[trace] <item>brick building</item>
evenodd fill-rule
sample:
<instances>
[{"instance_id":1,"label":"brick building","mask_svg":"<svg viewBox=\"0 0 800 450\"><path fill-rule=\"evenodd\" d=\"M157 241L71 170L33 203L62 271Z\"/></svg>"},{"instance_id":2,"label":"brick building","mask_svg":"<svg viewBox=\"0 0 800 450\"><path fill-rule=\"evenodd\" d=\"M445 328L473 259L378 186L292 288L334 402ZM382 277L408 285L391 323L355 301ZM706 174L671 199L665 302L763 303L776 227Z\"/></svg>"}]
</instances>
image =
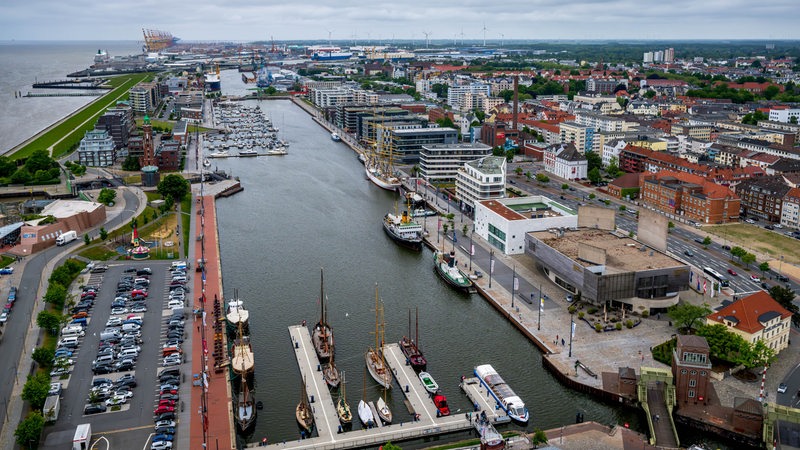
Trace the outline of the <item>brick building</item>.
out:
<instances>
[{"instance_id":1,"label":"brick building","mask_svg":"<svg viewBox=\"0 0 800 450\"><path fill-rule=\"evenodd\" d=\"M783 200L791 189L780 176L765 176L749 180L745 180L741 182L734 187L736 193L741 200L741 205L744 215L757 217L772 222L781 222Z\"/></svg>"},{"instance_id":2,"label":"brick building","mask_svg":"<svg viewBox=\"0 0 800 450\"><path fill-rule=\"evenodd\" d=\"M707 224L714 224L734 222L739 221L740 200L737 196L729 187L716 184L701 177L685 173L663 170L656 173L646 173L642 176L640 184L640 202L648 206L665 213L683 217L696 222Z\"/></svg>"},{"instance_id":3,"label":"brick building","mask_svg":"<svg viewBox=\"0 0 800 450\"><path fill-rule=\"evenodd\" d=\"M708 401L708 388L712 366L710 358L710 349L705 337L690 335L678 335L676 347L672 356L672 372L676 389L676 401L679 407L684 404L701 402L706 405Z\"/></svg>"}]
</instances>

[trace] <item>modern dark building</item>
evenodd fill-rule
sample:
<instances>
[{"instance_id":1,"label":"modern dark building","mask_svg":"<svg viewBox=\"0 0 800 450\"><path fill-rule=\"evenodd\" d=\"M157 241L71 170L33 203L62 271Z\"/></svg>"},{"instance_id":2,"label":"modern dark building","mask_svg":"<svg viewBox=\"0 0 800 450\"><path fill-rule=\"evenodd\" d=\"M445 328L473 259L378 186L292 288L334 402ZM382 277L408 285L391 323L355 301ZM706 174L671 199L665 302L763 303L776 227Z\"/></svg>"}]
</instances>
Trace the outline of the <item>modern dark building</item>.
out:
<instances>
[{"instance_id":1,"label":"modern dark building","mask_svg":"<svg viewBox=\"0 0 800 450\"><path fill-rule=\"evenodd\" d=\"M118 106L107 110L103 115L99 117L95 129L105 129L112 138L116 149L118 150L127 147L131 133L135 130L136 126L133 115L133 110L127 106Z\"/></svg>"}]
</instances>

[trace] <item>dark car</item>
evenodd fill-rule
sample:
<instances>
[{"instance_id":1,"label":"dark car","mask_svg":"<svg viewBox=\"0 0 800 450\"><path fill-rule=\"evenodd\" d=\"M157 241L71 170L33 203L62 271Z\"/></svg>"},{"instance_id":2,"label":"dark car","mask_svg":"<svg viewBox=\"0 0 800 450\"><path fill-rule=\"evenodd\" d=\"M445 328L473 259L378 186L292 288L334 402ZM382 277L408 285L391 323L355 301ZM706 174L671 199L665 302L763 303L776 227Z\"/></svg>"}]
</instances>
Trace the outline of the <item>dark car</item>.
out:
<instances>
[{"instance_id":1,"label":"dark car","mask_svg":"<svg viewBox=\"0 0 800 450\"><path fill-rule=\"evenodd\" d=\"M153 442L164 441L173 441L174 436L171 434L156 434L152 439Z\"/></svg>"},{"instance_id":2,"label":"dark car","mask_svg":"<svg viewBox=\"0 0 800 450\"><path fill-rule=\"evenodd\" d=\"M694 253L690 250L686 250L685 249L684 254L689 257L693 257L694 255Z\"/></svg>"},{"instance_id":3,"label":"dark car","mask_svg":"<svg viewBox=\"0 0 800 450\"><path fill-rule=\"evenodd\" d=\"M89 404L91 405L87 405L84 409L84 414L87 415L101 413L106 412L107 408L104 404Z\"/></svg>"},{"instance_id":4,"label":"dark car","mask_svg":"<svg viewBox=\"0 0 800 450\"><path fill-rule=\"evenodd\" d=\"M135 273L137 269L134 267L126 267L124 270L125 273Z\"/></svg>"},{"instance_id":5,"label":"dark car","mask_svg":"<svg viewBox=\"0 0 800 450\"><path fill-rule=\"evenodd\" d=\"M92 370L95 375L112 373L114 372L114 368L110 365L105 364L101 364L96 366L95 365Z\"/></svg>"},{"instance_id":6,"label":"dark car","mask_svg":"<svg viewBox=\"0 0 800 450\"><path fill-rule=\"evenodd\" d=\"M789 282L789 278L784 275L780 274L778 274L774 276L778 281L785 282Z\"/></svg>"},{"instance_id":7,"label":"dark car","mask_svg":"<svg viewBox=\"0 0 800 450\"><path fill-rule=\"evenodd\" d=\"M98 377L99 378L95 378L92 382L92 386L97 386L106 385L106 384L110 385L114 382L112 380L108 378Z\"/></svg>"},{"instance_id":8,"label":"dark car","mask_svg":"<svg viewBox=\"0 0 800 450\"><path fill-rule=\"evenodd\" d=\"M174 435L175 433L175 428L173 427L163 426L165 427L161 427L155 428L155 433L158 434L165 434Z\"/></svg>"},{"instance_id":9,"label":"dark car","mask_svg":"<svg viewBox=\"0 0 800 450\"><path fill-rule=\"evenodd\" d=\"M722 249L728 251L732 250L730 249L732 248L728 245L722 245Z\"/></svg>"},{"instance_id":10,"label":"dark car","mask_svg":"<svg viewBox=\"0 0 800 450\"><path fill-rule=\"evenodd\" d=\"M180 369L174 368L166 368L168 369L164 369L159 372L159 377L166 376L164 375L176 376L174 377L180 376Z\"/></svg>"},{"instance_id":11,"label":"dark car","mask_svg":"<svg viewBox=\"0 0 800 450\"><path fill-rule=\"evenodd\" d=\"M168 420L174 420L176 416L174 412L165 412L155 417L155 421Z\"/></svg>"},{"instance_id":12,"label":"dark car","mask_svg":"<svg viewBox=\"0 0 800 450\"><path fill-rule=\"evenodd\" d=\"M162 386L176 386L180 384L180 381L178 377L166 377L164 378L159 380Z\"/></svg>"}]
</instances>

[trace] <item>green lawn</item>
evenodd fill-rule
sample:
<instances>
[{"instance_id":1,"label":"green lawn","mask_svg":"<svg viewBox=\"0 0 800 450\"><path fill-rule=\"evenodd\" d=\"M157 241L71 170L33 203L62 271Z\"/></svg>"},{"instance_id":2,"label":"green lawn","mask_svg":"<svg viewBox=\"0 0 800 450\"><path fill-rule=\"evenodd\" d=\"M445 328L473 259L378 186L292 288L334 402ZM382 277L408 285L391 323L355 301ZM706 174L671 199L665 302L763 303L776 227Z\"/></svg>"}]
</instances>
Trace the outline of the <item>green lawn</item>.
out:
<instances>
[{"instance_id":1,"label":"green lawn","mask_svg":"<svg viewBox=\"0 0 800 450\"><path fill-rule=\"evenodd\" d=\"M758 226L742 223L732 224L702 227L701 230L715 235L721 238L731 246L739 246L750 252L757 252L769 255L776 259L784 256L786 262L793 264L800 263L800 241L779 232L770 231Z\"/></svg>"},{"instance_id":2,"label":"green lawn","mask_svg":"<svg viewBox=\"0 0 800 450\"><path fill-rule=\"evenodd\" d=\"M191 208L192 197L191 192L181 201L181 211L186 214L181 214L181 218L182 234L184 245L184 257L188 257L188 253L190 242L190 236L189 234L190 230Z\"/></svg>"},{"instance_id":3,"label":"green lawn","mask_svg":"<svg viewBox=\"0 0 800 450\"><path fill-rule=\"evenodd\" d=\"M3 256L0 256L0 267L5 267L15 261L15 258L10 257L5 255L1 255Z\"/></svg>"},{"instance_id":4,"label":"green lawn","mask_svg":"<svg viewBox=\"0 0 800 450\"><path fill-rule=\"evenodd\" d=\"M103 245L98 245L87 248L79 253L79 255L92 260L101 261L106 261L117 257L120 255L115 251L111 250L107 248Z\"/></svg>"},{"instance_id":5,"label":"green lawn","mask_svg":"<svg viewBox=\"0 0 800 450\"><path fill-rule=\"evenodd\" d=\"M13 159L26 158L36 150L49 148L64 137L68 136L54 148L54 157L69 151L75 143L80 141L87 130L93 129L97 118L108 108L114 106L117 101L126 99L129 89L136 84L152 77L152 73L143 73L121 76L113 79L114 89L74 114L66 120L43 134L9 156Z\"/></svg>"}]
</instances>

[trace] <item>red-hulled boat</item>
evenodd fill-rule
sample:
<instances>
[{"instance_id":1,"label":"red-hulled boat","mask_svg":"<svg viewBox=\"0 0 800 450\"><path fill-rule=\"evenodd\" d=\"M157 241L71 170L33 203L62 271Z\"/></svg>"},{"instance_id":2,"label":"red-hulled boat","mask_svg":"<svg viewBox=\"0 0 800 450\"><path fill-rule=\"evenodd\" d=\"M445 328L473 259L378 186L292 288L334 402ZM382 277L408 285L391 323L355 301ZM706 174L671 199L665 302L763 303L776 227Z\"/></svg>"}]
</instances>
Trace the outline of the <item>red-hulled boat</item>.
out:
<instances>
[{"instance_id":1,"label":"red-hulled boat","mask_svg":"<svg viewBox=\"0 0 800 450\"><path fill-rule=\"evenodd\" d=\"M433 401L437 409L437 416L439 417L450 416L450 410L448 405L446 396L441 393L442 392L438 392L433 395Z\"/></svg>"},{"instance_id":2,"label":"red-hulled boat","mask_svg":"<svg viewBox=\"0 0 800 450\"><path fill-rule=\"evenodd\" d=\"M400 347L408 362L416 372L425 371L426 369L427 361L419 347L418 322L418 309L416 313L415 334L413 339L409 337L405 336L399 342ZM410 311L409 309L409 336L411 330Z\"/></svg>"}]
</instances>

